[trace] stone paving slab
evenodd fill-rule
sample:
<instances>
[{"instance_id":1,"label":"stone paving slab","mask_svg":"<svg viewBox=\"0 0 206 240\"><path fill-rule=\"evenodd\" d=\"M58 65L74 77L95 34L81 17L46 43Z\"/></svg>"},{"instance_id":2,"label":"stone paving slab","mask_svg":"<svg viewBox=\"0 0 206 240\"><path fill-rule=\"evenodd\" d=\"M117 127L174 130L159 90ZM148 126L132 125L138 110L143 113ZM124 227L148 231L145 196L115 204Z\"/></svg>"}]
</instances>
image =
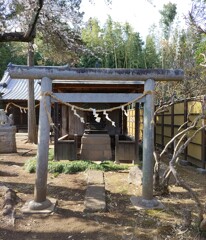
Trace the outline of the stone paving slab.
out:
<instances>
[{"instance_id":1,"label":"stone paving slab","mask_svg":"<svg viewBox=\"0 0 206 240\"><path fill-rule=\"evenodd\" d=\"M84 204L85 206L85 211L91 212L104 211L105 211L106 207L105 192L104 175L102 171L90 170L88 171L87 172L87 182L88 184L86 192Z\"/></svg>"},{"instance_id":2,"label":"stone paving slab","mask_svg":"<svg viewBox=\"0 0 206 240\"><path fill-rule=\"evenodd\" d=\"M87 181L88 185L92 185L97 184L102 185L100 184L104 185L104 175L102 171L92 170L88 170L87 173Z\"/></svg>"}]
</instances>

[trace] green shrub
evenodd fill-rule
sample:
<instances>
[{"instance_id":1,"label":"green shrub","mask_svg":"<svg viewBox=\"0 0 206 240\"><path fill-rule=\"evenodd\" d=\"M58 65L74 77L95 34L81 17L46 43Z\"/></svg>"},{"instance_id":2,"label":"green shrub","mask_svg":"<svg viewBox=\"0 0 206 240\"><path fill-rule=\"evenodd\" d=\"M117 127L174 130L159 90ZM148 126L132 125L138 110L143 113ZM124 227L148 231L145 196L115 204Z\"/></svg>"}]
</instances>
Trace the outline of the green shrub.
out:
<instances>
[{"instance_id":1,"label":"green shrub","mask_svg":"<svg viewBox=\"0 0 206 240\"><path fill-rule=\"evenodd\" d=\"M32 158L32 159L27 160L24 165L25 170L30 173L35 173L36 171L36 158Z\"/></svg>"},{"instance_id":2,"label":"green shrub","mask_svg":"<svg viewBox=\"0 0 206 240\"><path fill-rule=\"evenodd\" d=\"M26 161L24 165L24 169L28 172L31 173L35 173L36 171L36 166L37 156L35 156L35 157ZM52 148L53 149L49 149L48 158L49 161L52 161L54 158L54 149ZM59 166L57 166L57 171L52 169L51 168L51 172L61 172L58 169Z\"/></svg>"},{"instance_id":3,"label":"green shrub","mask_svg":"<svg viewBox=\"0 0 206 240\"><path fill-rule=\"evenodd\" d=\"M66 161L58 161L60 162L53 161L49 161L48 164L48 171L49 173L60 174L60 173L71 174L84 171L88 169L98 170L105 171L115 171L128 169L128 165L117 165L111 161L106 161L99 164L91 161L78 160L74 161L70 161L64 160ZM25 169L30 173L32 173L36 171L36 159L29 159L25 164Z\"/></svg>"},{"instance_id":4,"label":"green shrub","mask_svg":"<svg viewBox=\"0 0 206 240\"><path fill-rule=\"evenodd\" d=\"M64 170L64 165L63 164L59 164L59 162L53 162L49 161L48 166L48 172L53 173L62 173Z\"/></svg>"},{"instance_id":5,"label":"green shrub","mask_svg":"<svg viewBox=\"0 0 206 240\"><path fill-rule=\"evenodd\" d=\"M68 173L70 174L84 171L88 168L88 164L81 161L79 163L75 161L74 162L66 164L65 163L64 169L64 173L68 174Z\"/></svg>"}]
</instances>

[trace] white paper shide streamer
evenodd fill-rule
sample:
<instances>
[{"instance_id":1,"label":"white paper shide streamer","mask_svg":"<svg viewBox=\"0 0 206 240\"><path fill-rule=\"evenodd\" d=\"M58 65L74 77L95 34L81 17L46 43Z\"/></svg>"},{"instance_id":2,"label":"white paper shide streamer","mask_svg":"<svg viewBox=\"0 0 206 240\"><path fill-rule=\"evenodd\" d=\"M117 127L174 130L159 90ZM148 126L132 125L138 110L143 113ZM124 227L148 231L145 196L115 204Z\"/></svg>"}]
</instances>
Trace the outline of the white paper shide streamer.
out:
<instances>
[{"instance_id":1,"label":"white paper shide streamer","mask_svg":"<svg viewBox=\"0 0 206 240\"><path fill-rule=\"evenodd\" d=\"M105 114L106 119L112 123L112 126L116 127L115 124L115 122L110 119L107 112L106 111L105 109L103 112L104 116Z\"/></svg>"},{"instance_id":2,"label":"white paper shide streamer","mask_svg":"<svg viewBox=\"0 0 206 240\"><path fill-rule=\"evenodd\" d=\"M128 113L127 112L124 108L124 106L121 106L122 111L123 111L125 116L128 117Z\"/></svg>"},{"instance_id":3,"label":"white paper shide streamer","mask_svg":"<svg viewBox=\"0 0 206 240\"><path fill-rule=\"evenodd\" d=\"M82 123L85 123L84 118L79 115L73 105L71 110L75 113L73 114L78 117Z\"/></svg>"}]
</instances>

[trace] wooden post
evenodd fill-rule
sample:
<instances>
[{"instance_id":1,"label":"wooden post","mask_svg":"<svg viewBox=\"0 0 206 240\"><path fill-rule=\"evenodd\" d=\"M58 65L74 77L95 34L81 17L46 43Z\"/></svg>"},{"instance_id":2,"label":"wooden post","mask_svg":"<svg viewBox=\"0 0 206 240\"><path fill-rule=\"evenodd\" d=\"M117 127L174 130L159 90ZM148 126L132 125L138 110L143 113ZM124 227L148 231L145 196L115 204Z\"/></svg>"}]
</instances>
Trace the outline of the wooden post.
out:
<instances>
[{"instance_id":1,"label":"wooden post","mask_svg":"<svg viewBox=\"0 0 206 240\"><path fill-rule=\"evenodd\" d=\"M206 136L206 132L204 128L203 127L201 134L201 140L202 138L201 145L201 157L202 165L202 169L205 169L206 163L206 155L205 157L206 153L206 138L205 140ZM204 118L202 121L204 122Z\"/></svg>"},{"instance_id":2,"label":"wooden post","mask_svg":"<svg viewBox=\"0 0 206 240\"><path fill-rule=\"evenodd\" d=\"M202 165L202 169L205 169L206 167L206 133L205 128L203 128L201 134L201 155ZM205 126L206 122L206 118L205 120L206 114L206 96L203 96L202 103L202 114L204 114L204 119L202 119L202 126Z\"/></svg>"},{"instance_id":3,"label":"wooden post","mask_svg":"<svg viewBox=\"0 0 206 240\"><path fill-rule=\"evenodd\" d=\"M164 124L164 120L165 116L164 117L164 112L162 112L161 117L161 148L163 149L165 144L164 143L164 128L165 128Z\"/></svg>"},{"instance_id":4,"label":"wooden post","mask_svg":"<svg viewBox=\"0 0 206 240\"><path fill-rule=\"evenodd\" d=\"M144 109L144 120L143 141L143 181L142 192L142 196L144 200L152 200L153 198L153 176L154 160L153 158L154 144L154 94L150 93L149 92L150 91L154 91L155 84L154 80L150 79L148 79L145 83L145 92L148 92L148 93L145 98Z\"/></svg>"},{"instance_id":5,"label":"wooden post","mask_svg":"<svg viewBox=\"0 0 206 240\"><path fill-rule=\"evenodd\" d=\"M77 159L78 143L78 135L76 134L74 134L74 140L75 148L75 152L76 154L75 159Z\"/></svg>"},{"instance_id":6,"label":"wooden post","mask_svg":"<svg viewBox=\"0 0 206 240\"><path fill-rule=\"evenodd\" d=\"M68 124L67 125L68 113L67 114L68 110L67 106L63 105L61 105L62 117L62 122L61 127L62 125L61 133L63 137L64 135L68 134L67 126Z\"/></svg>"},{"instance_id":7,"label":"wooden post","mask_svg":"<svg viewBox=\"0 0 206 240\"><path fill-rule=\"evenodd\" d=\"M56 101L54 104L54 127L55 125L54 130L54 160L57 161L58 161L58 144L59 132L58 125L59 121L58 116L58 104Z\"/></svg>"},{"instance_id":8,"label":"wooden post","mask_svg":"<svg viewBox=\"0 0 206 240\"><path fill-rule=\"evenodd\" d=\"M172 104L171 109L171 140L174 136L174 113L175 115L174 110L174 104ZM172 154L174 150L175 145L174 147L174 141L171 146L171 150Z\"/></svg>"},{"instance_id":9,"label":"wooden post","mask_svg":"<svg viewBox=\"0 0 206 240\"><path fill-rule=\"evenodd\" d=\"M186 98L184 101L184 123L187 122L188 118L188 101ZM184 150L184 160L187 161L188 155L188 148L187 146ZM185 129L189 126L187 124L184 125ZM186 143L186 138L185 141Z\"/></svg>"},{"instance_id":10,"label":"wooden post","mask_svg":"<svg viewBox=\"0 0 206 240\"><path fill-rule=\"evenodd\" d=\"M154 146L158 145L157 144L157 114L154 118ZM155 112L157 107L155 106L154 106L154 110Z\"/></svg>"},{"instance_id":11,"label":"wooden post","mask_svg":"<svg viewBox=\"0 0 206 240\"><path fill-rule=\"evenodd\" d=\"M140 163L139 162L139 127L140 129L139 122L140 114L139 107L139 103L136 103L135 106L135 155L134 164Z\"/></svg>"},{"instance_id":12,"label":"wooden post","mask_svg":"<svg viewBox=\"0 0 206 240\"><path fill-rule=\"evenodd\" d=\"M47 92L51 92L52 90L52 82L50 78L44 77L41 82L41 88L42 94L40 104L39 124L38 141L37 163L36 176L34 195L34 201L35 203L39 203L37 209L42 209L46 208L50 204L52 204L47 201L46 197L47 189L47 180L48 162L48 158L50 130L50 123L48 118L48 114L50 114L51 110L51 105L50 96L46 96L45 93ZM36 208L36 204L34 204L33 209L35 209ZM42 202L42 207L41 205Z\"/></svg>"},{"instance_id":13,"label":"wooden post","mask_svg":"<svg viewBox=\"0 0 206 240\"><path fill-rule=\"evenodd\" d=\"M122 111L119 111L119 124L120 134L119 132L120 135L123 134L122 131Z\"/></svg>"},{"instance_id":14,"label":"wooden post","mask_svg":"<svg viewBox=\"0 0 206 240\"><path fill-rule=\"evenodd\" d=\"M115 163L117 164L121 163L119 161L119 135L115 135Z\"/></svg>"},{"instance_id":15,"label":"wooden post","mask_svg":"<svg viewBox=\"0 0 206 240\"><path fill-rule=\"evenodd\" d=\"M34 86L34 79L33 79L28 80L28 142L31 143L37 143L37 133L36 118L35 105ZM27 62L28 66L33 66L34 64L34 56L33 41L28 43L28 51Z\"/></svg>"}]
</instances>

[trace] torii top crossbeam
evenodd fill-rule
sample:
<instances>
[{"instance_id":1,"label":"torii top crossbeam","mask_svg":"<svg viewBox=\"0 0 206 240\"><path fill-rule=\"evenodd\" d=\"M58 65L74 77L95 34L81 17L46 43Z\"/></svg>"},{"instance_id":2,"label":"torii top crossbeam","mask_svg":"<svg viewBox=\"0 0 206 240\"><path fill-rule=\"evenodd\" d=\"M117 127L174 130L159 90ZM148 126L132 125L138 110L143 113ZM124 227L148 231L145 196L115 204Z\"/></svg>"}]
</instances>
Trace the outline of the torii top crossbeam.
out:
<instances>
[{"instance_id":1,"label":"torii top crossbeam","mask_svg":"<svg viewBox=\"0 0 206 240\"><path fill-rule=\"evenodd\" d=\"M138 80L145 81L148 79L152 79L156 81L181 81L183 78L183 71L178 69L174 70L154 69L108 69L100 68L96 69L90 68L70 68L67 66L54 67L42 66L32 66L34 67L14 65L10 64L8 68L9 73L12 78L33 79L42 79L43 77L47 77L53 80L55 79L68 80L115 80L122 81L129 80L127 81Z\"/></svg>"}]
</instances>

